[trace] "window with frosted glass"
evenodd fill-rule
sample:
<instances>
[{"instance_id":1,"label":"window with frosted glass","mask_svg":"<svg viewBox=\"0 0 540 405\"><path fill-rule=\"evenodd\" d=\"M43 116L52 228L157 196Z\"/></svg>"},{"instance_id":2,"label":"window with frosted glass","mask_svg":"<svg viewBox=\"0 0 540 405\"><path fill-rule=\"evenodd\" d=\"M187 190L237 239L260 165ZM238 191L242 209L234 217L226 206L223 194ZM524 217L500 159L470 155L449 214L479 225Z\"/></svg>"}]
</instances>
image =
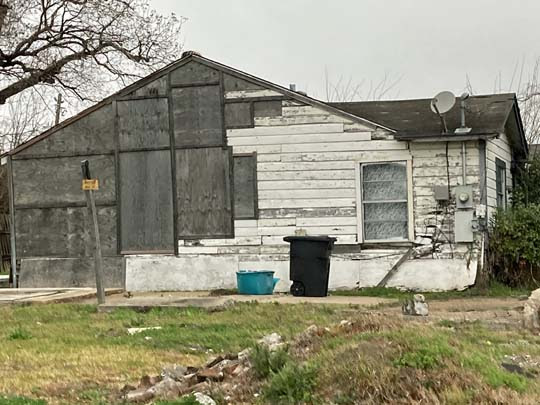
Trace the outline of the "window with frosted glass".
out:
<instances>
[{"instance_id":1,"label":"window with frosted glass","mask_svg":"<svg viewBox=\"0 0 540 405\"><path fill-rule=\"evenodd\" d=\"M385 240L403 240L408 238L408 203L406 162L387 162L383 163L362 164L361 171L364 240L368 241Z\"/></svg>"}]
</instances>

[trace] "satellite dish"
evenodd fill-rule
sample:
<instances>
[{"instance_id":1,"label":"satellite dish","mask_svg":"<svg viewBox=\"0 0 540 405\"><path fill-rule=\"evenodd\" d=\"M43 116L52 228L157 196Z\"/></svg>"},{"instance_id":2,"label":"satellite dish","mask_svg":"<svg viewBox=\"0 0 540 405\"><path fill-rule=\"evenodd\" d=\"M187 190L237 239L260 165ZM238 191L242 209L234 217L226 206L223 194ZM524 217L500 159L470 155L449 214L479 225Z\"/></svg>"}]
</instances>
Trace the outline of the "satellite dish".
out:
<instances>
[{"instance_id":1,"label":"satellite dish","mask_svg":"<svg viewBox=\"0 0 540 405\"><path fill-rule=\"evenodd\" d=\"M431 101L431 110L435 113L439 114L443 114L447 112L452 109L455 104L456 99L453 93L449 91L443 91L436 95Z\"/></svg>"}]
</instances>

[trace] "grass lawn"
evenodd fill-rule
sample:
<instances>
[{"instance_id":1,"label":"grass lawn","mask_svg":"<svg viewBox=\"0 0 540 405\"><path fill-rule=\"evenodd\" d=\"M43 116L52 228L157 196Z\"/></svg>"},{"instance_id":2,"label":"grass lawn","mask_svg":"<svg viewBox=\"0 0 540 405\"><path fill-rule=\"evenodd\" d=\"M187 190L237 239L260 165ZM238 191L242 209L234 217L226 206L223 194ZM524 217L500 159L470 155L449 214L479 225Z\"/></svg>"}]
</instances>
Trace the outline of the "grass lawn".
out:
<instances>
[{"instance_id":1,"label":"grass lawn","mask_svg":"<svg viewBox=\"0 0 540 405\"><path fill-rule=\"evenodd\" d=\"M422 293L427 300L444 300L464 298L485 297L518 297L530 295L531 290L524 288L512 288L502 284L496 283L492 283L487 289L483 289L475 287L469 288L463 291L429 292ZM407 291L402 291L396 288L376 287L368 287L366 288L352 290L334 291L330 293L331 295L346 296L366 296L387 298L402 299L410 298L414 293Z\"/></svg>"},{"instance_id":2,"label":"grass lawn","mask_svg":"<svg viewBox=\"0 0 540 405\"><path fill-rule=\"evenodd\" d=\"M540 360L540 337L520 331L492 331L478 323L455 323L446 321L433 323L407 321L384 314L366 314L350 307L306 305L250 304L245 303L215 312L193 309L163 309L140 313L121 309L110 313L98 313L94 306L66 304L0 307L0 314L3 324L0 333L0 404L19 405L121 403L117 394L124 384L136 382L143 374L158 374L162 366L172 363L199 365L214 353L235 352L253 345L257 339L271 332L278 332L289 340L312 324L331 327L331 331L309 342L309 350L289 352L290 359L281 371L270 373L259 385L264 389L260 398L247 403L300 403L299 396L309 404L392 403L519 403L540 403L540 384L537 377L531 378L505 370L501 365L505 355L527 355ZM131 336L127 334L127 327L162 326L162 330L153 330ZM353 326L347 329L335 326L344 318L353 320ZM189 404L193 402L162 402L158 404Z\"/></svg>"}]
</instances>

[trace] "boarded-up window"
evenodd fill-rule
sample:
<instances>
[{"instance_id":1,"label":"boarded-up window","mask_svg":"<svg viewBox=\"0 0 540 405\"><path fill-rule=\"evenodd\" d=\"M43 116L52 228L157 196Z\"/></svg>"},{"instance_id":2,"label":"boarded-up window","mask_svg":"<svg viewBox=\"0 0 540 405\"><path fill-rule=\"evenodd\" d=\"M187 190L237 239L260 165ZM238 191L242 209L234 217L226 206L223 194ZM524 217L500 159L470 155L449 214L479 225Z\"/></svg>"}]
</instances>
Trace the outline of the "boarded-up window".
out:
<instances>
[{"instance_id":1,"label":"boarded-up window","mask_svg":"<svg viewBox=\"0 0 540 405\"><path fill-rule=\"evenodd\" d=\"M172 101L174 124L175 143L177 147L204 146L216 146L224 144L223 119L221 100L222 99L219 85L206 86L179 88L172 88Z\"/></svg>"},{"instance_id":2,"label":"boarded-up window","mask_svg":"<svg viewBox=\"0 0 540 405\"><path fill-rule=\"evenodd\" d=\"M221 238L233 236L232 199L231 189L232 185L232 149L214 148L176 149L177 206L178 210L177 217L178 238L185 239Z\"/></svg>"},{"instance_id":3,"label":"boarded-up window","mask_svg":"<svg viewBox=\"0 0 540 405\"><path fill-rule=\"evenodd\" d=\"M496 185L497 203L497 207L501 209L505 209L507 200L506 195L506 163L500 159L496 157Z\"/></svg>"},{"instance_id":4,"label":"boarded-up window","mask_svg":"<svg viewBox=\"0 0 540 405\"><path fill-rule=\"evenodd\" d=\"M170 151L164 150L154 151L120 153L121 233L122 252L174 252L173 220L171 168L170 161Z\"/></svg>"},{"instance_id":5,"label":"boarded-up window","mask_svg":"<svg viewBox=\"0 0 540 405\"><path fill-rule=\"evenodd\" d=\"M363 219L364 241L390 240L404 240L408 238L408 205L407 172L406 162L365 163L361 167L361 184Z\"/></svg>"},{"instance_id":6,"label":"boarded-up window","mask_svg":"<svg viewBox=\"0 0 540 405\"><path fill-rule=\"evenodd\" d=\"M251 155L242 155L234 156L234 199L235 219L257 219L257 191L256 168L256 154Z\"/></svg>"},{"instance_id":7,"label":"boarded-up window","mask_svg":"<svg viewBox=\"0 0 540 405\"><path fill-rule=\"evenodd\" d=\"M282 115L282 100L274 100L272 101L258 101L254 102L254 117L273 117Z\"/></svg>"},{"instance_id":8,"label":"boarded-up window","mask_svg":"<svg viewBox=\"0 0 540 405\"><path fill-rule=\"evenodd\" d=\"M246 128L253 127L253 120L252 103L229 103L225 105L225 123L227 128Z\"/></svg>"},{"instance_id":9,"label":"boarded-up window","mask_svg":"<svg viewBox=\"0 0 540 405\"><path fill-rule=\"evenodd\" d=\"M169 126L168 103L166 98L154 98L152 99L146 99L123 101L117 101L118 115L118 124L119 144L120 150L143 148L156 148L169 146Z\"/></svg>"}]
</instances>

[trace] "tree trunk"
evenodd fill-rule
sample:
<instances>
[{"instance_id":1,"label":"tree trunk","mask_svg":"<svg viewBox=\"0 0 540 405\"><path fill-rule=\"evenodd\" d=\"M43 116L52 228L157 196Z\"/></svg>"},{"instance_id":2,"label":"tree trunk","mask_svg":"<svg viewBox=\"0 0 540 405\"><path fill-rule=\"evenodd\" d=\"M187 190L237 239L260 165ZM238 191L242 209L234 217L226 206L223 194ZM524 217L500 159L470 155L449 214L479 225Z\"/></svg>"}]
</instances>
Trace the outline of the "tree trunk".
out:
<instances>
[{"instance_id":1,"label":"tree trunk","mask_svg":"<svg viewBox=\"0 0 540 405\"><path fill-rule=\"evenodd\" d=\"M5 17L7 13L8 9L8 7L4 0L0 0L0 31L2 31L4 24Z\"/></svg>"}]
</instances>

